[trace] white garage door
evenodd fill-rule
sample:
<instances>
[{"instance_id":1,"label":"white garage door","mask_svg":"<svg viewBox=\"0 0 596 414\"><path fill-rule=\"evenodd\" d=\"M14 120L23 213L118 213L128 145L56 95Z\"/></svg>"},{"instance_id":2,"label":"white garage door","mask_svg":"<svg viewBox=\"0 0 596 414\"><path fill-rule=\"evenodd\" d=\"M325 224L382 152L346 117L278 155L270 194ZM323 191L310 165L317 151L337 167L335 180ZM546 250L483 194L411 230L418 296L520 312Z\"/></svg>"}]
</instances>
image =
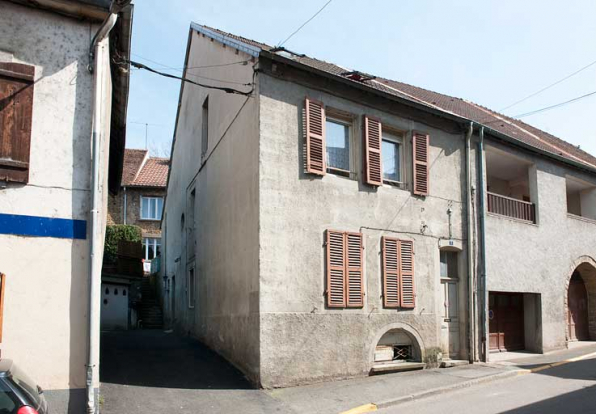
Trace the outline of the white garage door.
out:
<instances>
[{"instance_id":1,"label":"white garage door","mask_svg":"<svg viewBox=\"0 0 596 414\"><path fill-rule=\"evenodd\" d=\"M128 286L122 285L102 283L101 323L101 329L105 330L128 329L128 299L129 291Z\"/></svg>"}]
</instances>

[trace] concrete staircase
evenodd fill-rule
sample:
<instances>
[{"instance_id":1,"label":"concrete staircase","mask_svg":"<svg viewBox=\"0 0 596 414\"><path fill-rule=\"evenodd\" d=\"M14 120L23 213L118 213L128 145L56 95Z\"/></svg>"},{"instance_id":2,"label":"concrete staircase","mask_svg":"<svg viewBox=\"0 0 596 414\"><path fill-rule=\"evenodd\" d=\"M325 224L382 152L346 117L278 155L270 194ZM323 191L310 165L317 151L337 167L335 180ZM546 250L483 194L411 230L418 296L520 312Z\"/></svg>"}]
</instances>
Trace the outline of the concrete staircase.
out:
<instances>
[{"instance_id":1,"label":"concrete staircase","mask_svg":"<svg viewBox=\"0 0 596 414\"><path fill-rule=\"evenodd\" d=\"M141 289L142 298L139 309L139 313L140 327L143 329L163 329L163 315L158 298L154 289L150 282L149 278L145 277L142 282Z\"/></svg>"}]
</instances>

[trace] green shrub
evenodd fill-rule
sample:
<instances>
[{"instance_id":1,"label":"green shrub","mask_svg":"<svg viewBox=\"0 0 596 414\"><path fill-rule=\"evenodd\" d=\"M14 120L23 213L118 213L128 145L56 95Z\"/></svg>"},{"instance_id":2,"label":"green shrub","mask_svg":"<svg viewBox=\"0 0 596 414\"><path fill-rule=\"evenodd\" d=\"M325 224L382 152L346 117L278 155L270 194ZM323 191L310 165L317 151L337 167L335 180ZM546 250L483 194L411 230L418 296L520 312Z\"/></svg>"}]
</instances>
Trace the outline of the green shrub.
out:
<instances>
[{"instance_id":1,"label":"green shrub","mask_svg":"<svg viewBox=\"0 0 596 414\"><path fill-rule=\"evenodd\" d=\"M112 225L106 227L104 254L104 261L108 263L116 263L117 260L118 244L121 240L133 242L141 242L142 236L142 231L140 227L132 225Z\"/></svg>"}]
</instances>

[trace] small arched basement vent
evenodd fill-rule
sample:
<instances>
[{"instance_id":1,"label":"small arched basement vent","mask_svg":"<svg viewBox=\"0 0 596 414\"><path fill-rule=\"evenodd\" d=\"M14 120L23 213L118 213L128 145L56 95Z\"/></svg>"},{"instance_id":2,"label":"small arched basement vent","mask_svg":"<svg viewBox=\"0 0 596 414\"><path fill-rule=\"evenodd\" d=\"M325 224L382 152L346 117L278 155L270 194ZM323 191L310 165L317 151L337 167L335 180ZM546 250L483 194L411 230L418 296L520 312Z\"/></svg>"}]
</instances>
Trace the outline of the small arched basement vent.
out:
<instances>
[{"instance_id":1,"label":"small arched basement vent","mask_svg":"<svg viewBox=\"0 0 596 414\"><path fill-rule=\"evenodd\" d=\"M424 364L422 362L420 346L414 337L406 331L402 329L391 329L384 334L376 345L375 349L372 373L404 371L423 368Z\"/></svg>"}]
</instances>

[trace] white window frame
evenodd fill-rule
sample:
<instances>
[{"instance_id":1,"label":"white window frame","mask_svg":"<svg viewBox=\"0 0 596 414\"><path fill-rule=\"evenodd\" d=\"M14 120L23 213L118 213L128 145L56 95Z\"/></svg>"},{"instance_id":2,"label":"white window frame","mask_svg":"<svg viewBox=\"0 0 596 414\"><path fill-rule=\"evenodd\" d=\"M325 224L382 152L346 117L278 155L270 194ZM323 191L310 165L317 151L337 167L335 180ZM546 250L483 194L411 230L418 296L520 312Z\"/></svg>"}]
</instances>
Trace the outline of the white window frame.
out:
<instances>
[{"instance_id":1,"label":"white window frame","mask_svg":"<svg viewBox=\"0 0 596 414\"><path fill-rule=\"evenodd\" d=\"M353 162L354 151L353 138L353 121L347 119L343 119L340 117L327 114L325 118L325 122L330 122L342 125L348 127L348 170L343 169L334 167L330 167L326 158L326 168L327 172L333 174L342 176L351 177L352 173L354 169ZM324 156L327 157L327 139L325 145L325 152Z\"/></svg>"},{"instance_id":2,"label":"white window frame","mask_svg":"<svg viewBox=\"0 0 596 414\"><path fill-rule=\"evenodd\" d=\"M149 248L152 247L155 254L155 257L157 257L157 247L158 245L161 249L161 238L159 237L143 237L143 242L144 256L144 260L149 262L154 259L149 259L148 256Z\"/></svg>"},{"instance_id":3,"label":"white window frame","mask_svg":"<svg viewBox=\"0 0 596 414\"><path fill-rule=\"evenodd\" d=\"M398 181L387 179L384 175L384 171L382 171L383 183L395 186L404 186L406 181L405 172L405 142L403 134L390 130L383 129L381 133L381 149L383 140L384 141L396 143L400 146L399 163L399 170L400 180Z\"/></svg>"},{"instance_id":4,"label":"white window frame","mask_svg":"<svg viewBox=\"0 0 596 414\"><path fill-rule=\"evenodd\" d=\"M160 221L163 214L163 202L164 198L163 197L153 196L141 196L140 207L140 212L139 216L141 220L158 221ZM143 201L147 199L149 203L154 202L155 204L155 210L157 213L157 200L161 200L161 205L162 207L160 212L159 213L159 217L143 217ZM149 204L149 211L151 211L150 205L152 204Z\"/></svg>"}]
</instances>

